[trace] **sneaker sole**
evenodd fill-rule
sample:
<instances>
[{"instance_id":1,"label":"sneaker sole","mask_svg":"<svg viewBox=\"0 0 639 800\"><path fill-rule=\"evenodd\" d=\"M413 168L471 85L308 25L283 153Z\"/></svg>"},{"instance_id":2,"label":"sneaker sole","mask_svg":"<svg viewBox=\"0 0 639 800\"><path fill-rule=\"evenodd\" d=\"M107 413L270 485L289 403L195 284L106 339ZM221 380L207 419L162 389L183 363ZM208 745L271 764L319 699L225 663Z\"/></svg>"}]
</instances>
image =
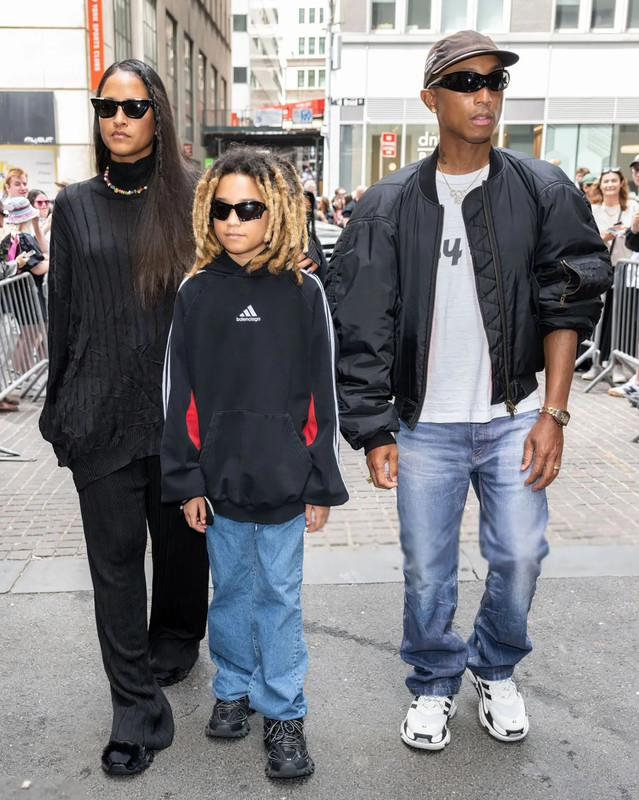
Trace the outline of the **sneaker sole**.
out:
<instances>
[{"instance_id":1,"label":"sneaker sole","mask_svg":"<svg viewBox=\"0 0 639 800\"><path fill-rule=\"evenodd\" d=\"M485 714L482 701L481 690L479 689L477 680L471 670L467 669L466 672L478 695L479 699L478 709L480 722L482 725L492 737L502 742L513 742L520 741L528 735L529 729L529 720L527 716L526 718L523 731L510 735L503 735L492 726Z\"/></svg>"},{"instance_id":2,"label":"sneaker sole","mask_svg":"<svg viewBox=\"0 0 639 800\"><path fill-rule=\"evenodd\" d=\"M410 738L407 732L406 720L404 720L400 727L400 736L403 742L410 747L416 749L434 751L442 750L451 742L451 734L450 729L446 725L446 735L442 741L435 743L430 742L425 739L414 739ZM448 722L454 717L457 711L457 705L454 704L448 718Z\"/></svg>"},{"instance_id":3,"label":"sneaker sole","mask_svg":"<svg viewBox=\"0 0 639 800\"><path fill-rule=\"evenodd\" d=\"M242 738L248 735L250 731L250 726L248 721L239 729L234 729L229 726L220 726L214 729L207 725L205 732L206 736L212 738Z\"/></svg>"},{"instance_id":4,"label":"sneaker sole","mask_svg":"<svg viewBox=\"0 0 639 800\"><path fill-rule=\"evenodd\" d=\"M315 767L314 763L310 757L305 767L295 767L293 764L287 765L281 770L272 770L268 763L266 766L265 771L266 776L273 779L287 779L311 775L314 771Z\"/></svg>"}]
</instances>

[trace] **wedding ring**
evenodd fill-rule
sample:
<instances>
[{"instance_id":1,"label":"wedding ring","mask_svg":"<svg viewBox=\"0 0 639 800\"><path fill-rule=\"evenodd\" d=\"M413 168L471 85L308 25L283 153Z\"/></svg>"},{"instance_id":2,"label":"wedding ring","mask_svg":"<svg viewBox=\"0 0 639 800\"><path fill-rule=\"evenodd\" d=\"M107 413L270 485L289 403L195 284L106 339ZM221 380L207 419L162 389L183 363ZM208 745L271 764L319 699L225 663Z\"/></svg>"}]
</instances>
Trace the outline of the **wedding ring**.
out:
<instances>
[{"instance_id":1,"label":"wedding ring","mask_svg":"<svg viewBox=\"0 0 639 800\"><path fill-rule=\"evenodd\" d=\"M556 466L554 467L553 468L554 471L559 471L560 469L560 467Z\"/></svg>"},{"instance_id":2,"label":"wedding ring","mask_svg":"<svg viewBox=\"0 0 639 800\"><path fill-rule=\"evenodd\" d=\"M370 484L374 483L373 482L373 478L370 475L366 477L366 482Z\"/></svg>"}]
</instances>

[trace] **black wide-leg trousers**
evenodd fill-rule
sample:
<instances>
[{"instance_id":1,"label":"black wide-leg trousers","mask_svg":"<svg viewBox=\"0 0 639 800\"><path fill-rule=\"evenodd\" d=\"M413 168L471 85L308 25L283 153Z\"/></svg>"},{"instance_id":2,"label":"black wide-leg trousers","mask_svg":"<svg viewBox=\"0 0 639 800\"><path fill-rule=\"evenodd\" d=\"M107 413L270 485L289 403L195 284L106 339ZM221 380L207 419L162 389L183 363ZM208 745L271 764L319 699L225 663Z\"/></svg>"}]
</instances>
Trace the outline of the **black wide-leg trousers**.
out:
<instances>
[{"instance_id":1,"label":"black wide-leg trousers","mask_svg":"<svg viewBox=\"0 0 639 800\"><path fill-rule=\"evenodd\" d=\"M152 671L151 658L156 672L176 666L189 669L197 659L199 643L205 632L208 598L208 562L205 537L189 528L177 506L161 504L159 456L136 460L113 473L97 480L79 490L80 505L93 584L97 629L105 670L110 683L114 714L111 738L139 743L151 749L160 749L171 745L174 729L171 708ZM147 525L152 539L153 573L151 621L147 626L147 589L144 571Z\"/></svg>"}]
</instances>

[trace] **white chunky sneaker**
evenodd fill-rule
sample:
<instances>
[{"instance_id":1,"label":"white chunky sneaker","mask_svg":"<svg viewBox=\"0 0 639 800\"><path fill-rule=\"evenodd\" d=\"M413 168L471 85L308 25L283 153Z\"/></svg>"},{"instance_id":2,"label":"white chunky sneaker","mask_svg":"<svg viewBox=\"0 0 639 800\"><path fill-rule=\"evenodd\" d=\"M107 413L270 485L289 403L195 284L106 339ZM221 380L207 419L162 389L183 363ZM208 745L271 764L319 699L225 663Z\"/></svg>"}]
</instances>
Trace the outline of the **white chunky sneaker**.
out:
<instances>
[{"instance_id":1,"label":"white chunky sneaker","mask_svg":"<svg viewBox=\"0 0 639 800\"><path fill-rule=\"evenodd\" d=\"M436 750L441 750L450 742L451 736L447 723L455 715L457 708L454 696L433 696L423 695L416 696L409 709L406 717L400 728L400 734L403 741L408 745L417 749Z\"/></svg>"},{"instance_id":2,"label":"white chunky sneaker","mask_svg":"<svg viewBox=\"0 0 639 800\"><path fill-rule=\"evenodd\" d=\"M487 728L488 734L501 741L508 742L522 740L529 732L529 722L523 698L519 692L512 677L504 680L489 681L480 678L467 669L467 675L475 687L479 697L479 717L482 725Z\"/></svg>"}]
</instances>

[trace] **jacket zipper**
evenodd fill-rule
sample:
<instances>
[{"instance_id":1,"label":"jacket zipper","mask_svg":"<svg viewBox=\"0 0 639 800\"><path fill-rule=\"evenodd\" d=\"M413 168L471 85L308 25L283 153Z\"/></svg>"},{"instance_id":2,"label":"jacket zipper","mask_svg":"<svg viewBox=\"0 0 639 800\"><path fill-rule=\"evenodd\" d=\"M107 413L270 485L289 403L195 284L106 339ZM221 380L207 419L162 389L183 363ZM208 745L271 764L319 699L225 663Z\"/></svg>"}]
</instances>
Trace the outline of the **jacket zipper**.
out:
<instances>
[{"instance_id":1,"label":"jacket zipper","mask_svg":"<svg viewBox=\"0 0 639 800\"><path fill-rule=\"evenodd\" d=\"M487 190L485 181L481 186L483 201L484 216L486 221L495 270L495 274L498 296L504 348L504 371L506 394L505 406L510 416L513 420L517 409L511 399L509 384L509 344L504 309L503 287L501 281L500 266L493 229Z\"/></svg>"},{"instance_id":2,"label":"jacket zipper","mask_svg":"<svg viewBox=\"0 0 639 800\"><path fill-rule=\"evenodd\" d=\"M432 323L435 300L436 279L443 228L443 206L439 205L439 215L436 238L435 259L435 266L432 272L428 316L429 324L427 333L424 366L424 376L418 409L414 421L414 425L418 420L424 403L427 385L426 377L428 369L428 364L430 344L432 331Z\"/></svg>"},{"instance_id":3,"label":"jacket zipper","mask_svg":"<svg viewBox=\"0 0 639 800\"><path fill-rule=\"evenodd\" d=\"M562 267L567 279L566 283L563 290L559 303L561 308L564 304L566 299L567 293L571 280L572 276L571 276L567 262L565 260L561 260Z\"/></svg>"}]
</instances>

